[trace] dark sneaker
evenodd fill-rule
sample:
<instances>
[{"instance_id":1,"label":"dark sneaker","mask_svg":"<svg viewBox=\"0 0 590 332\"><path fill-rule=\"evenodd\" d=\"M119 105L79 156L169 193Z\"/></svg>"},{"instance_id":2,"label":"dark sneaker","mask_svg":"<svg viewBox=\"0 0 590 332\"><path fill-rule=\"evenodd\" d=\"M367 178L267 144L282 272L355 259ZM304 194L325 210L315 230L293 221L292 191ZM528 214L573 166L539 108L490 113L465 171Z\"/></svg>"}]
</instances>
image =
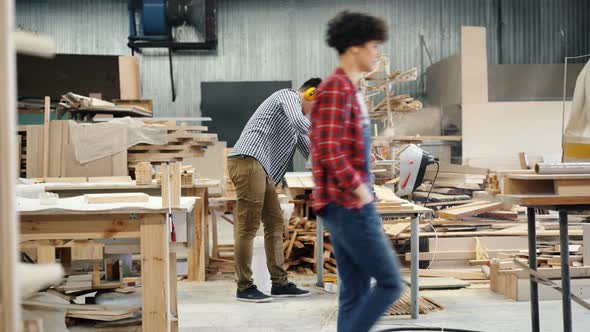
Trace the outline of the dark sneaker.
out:
<instances>
[{"instance_id":1,"label":"dark sneaker","mask_svg":"<svg viewBox=\"0 0 590 332\"><path fill-rule=\"evenodd\" d=\"M260 303L269 302L273 301L271 297L259 291L255 285L253 285L249 287L251 288L245 289L247 290L241 291L237 290L236 294L237 298L238 301L251 302Z\"/></svg>"},{"instance_id":2,"label":"dark sneaker","mask_svg":"<svg viewBox=\"0 0 590 332\"><path fill-rule=\"evenodd\" d=\"M301 289L297 287L294 283L290 282L283 286L272 286L271 293L271 297L305 297L310 295L310 291Z\"/></svg>"}]
</instances>

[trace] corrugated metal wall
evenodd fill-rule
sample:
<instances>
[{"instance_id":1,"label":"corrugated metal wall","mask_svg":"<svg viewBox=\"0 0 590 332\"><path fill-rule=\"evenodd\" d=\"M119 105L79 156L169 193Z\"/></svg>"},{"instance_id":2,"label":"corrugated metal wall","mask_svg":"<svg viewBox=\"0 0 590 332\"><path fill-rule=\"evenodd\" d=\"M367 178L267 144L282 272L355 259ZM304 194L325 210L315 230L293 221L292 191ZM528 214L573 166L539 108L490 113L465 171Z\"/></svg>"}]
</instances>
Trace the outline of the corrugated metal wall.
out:
<instances>
[{"instance_id":1,"label":"corrugated metal wall","mask_svg":"<svg viewBox=\"0 0 590 332\"><path fill-rule=\"evenodd\" d=\"M587 18L590 1L580 0L347 0L218 0L218 26L219 46L216 54L201 55L187 54L174 56L174 70L178 101L172 102L166 52L142 57L141 68L143 97L154 99L156 116L198 116L200 112L200 82L206 81L292 80L295 87L311 76L325 76L337 65L336 53L325 46L323 35L327 20L343 9L359 10L379 15L385 18L391 29L391 39L383 47L383 52L391 56L393 69L428 66L430 62L420 46L420 35L424 35L424 39L434 62L455 53L459 49L461 25L487 26L488 30L488 59L492 63L544 63L558 63L564 53L559 37L559 30L566 32L568 56L590 51L590 22ZM18 0L17 5L17 22L20 27L51 35L57 40L59 53L94 54L130 54L126 43L128 33L127 0ZM420 95L420 81L401 85L400 91ZM498 24L500 16L503 23L500 30Z\"/></svg>"}]
</instances>

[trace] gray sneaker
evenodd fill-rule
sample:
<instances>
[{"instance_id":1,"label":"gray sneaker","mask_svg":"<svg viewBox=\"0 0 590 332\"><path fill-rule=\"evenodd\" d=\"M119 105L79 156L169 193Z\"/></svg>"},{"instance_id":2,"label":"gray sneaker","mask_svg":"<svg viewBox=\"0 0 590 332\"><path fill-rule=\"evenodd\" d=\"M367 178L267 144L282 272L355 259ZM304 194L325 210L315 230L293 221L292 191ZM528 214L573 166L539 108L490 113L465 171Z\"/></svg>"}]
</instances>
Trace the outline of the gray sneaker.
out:
<instances>
[{"instance_id":1,"label":"gray sneaker","mask_svg":"<svg viewBox=\"0 0 590 332\"><path fill-rule=\"evenodd\" d=\"M237 290L236 294L238 302L239 301L259 303L271 302L272 300L271 296L266 295L258 290L256 286L257 285L252 285L247 289L243 291L241 291Z\"/></svg>"},{"instance_id":2,"label":"gray sneaker","mask_svg":"<svg viewBox=\"0 0 590 332\"><path fill-rule=\"evenodd\" d=\"M297 287L294 283L290 282L283 286L272 286L271 293L272 297L306 297L310 295L310 291L301 289Z\"/></svg>"}]
</instances>

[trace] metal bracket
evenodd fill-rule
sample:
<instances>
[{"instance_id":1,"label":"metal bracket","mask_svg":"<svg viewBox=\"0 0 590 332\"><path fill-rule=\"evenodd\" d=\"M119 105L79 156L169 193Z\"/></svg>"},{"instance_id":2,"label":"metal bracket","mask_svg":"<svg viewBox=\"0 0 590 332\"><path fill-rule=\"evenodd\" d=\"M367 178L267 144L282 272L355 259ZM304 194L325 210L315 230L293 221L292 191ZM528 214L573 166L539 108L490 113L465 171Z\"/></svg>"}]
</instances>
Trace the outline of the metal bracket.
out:
<instances>
[{"instance_id":1,"label":"metal bracket","mask_svg":"<svg viewBox=\"0 0 590 332\"><path fill-rule=\"evenodd\" d=\"M129 218L131 220L137 220L139 218L137 213L130 213Z\"/></svg>"}]
</instances>

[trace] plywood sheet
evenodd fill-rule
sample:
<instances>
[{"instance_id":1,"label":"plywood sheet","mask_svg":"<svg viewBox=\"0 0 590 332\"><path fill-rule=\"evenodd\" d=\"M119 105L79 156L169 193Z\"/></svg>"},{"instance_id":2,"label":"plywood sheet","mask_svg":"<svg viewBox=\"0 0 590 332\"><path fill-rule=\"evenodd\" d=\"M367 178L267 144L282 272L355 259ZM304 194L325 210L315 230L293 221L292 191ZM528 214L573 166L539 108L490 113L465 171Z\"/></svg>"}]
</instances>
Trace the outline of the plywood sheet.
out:
<instances>
[{"instance_id":1,"label":"plywood sheet","mask_svg":"<svg viewBox=\"0 0 590 332\"><path fill-rule=\"evenodd\" d=\"M461 87L462 104L471 104L484 103L488 102L488 65L487 60L486 27L475 27L463 26L461 29Z\"/></svg>"},{"instance_id":2,"label":"plywood sheet","mask_svg":"<svg viewBox=\"0 0 590 332\"><path fill-rule=\"evenodd\" d=\"M542 102L498 102L482 104L473 104L463 105L462 117L463 157L463 164L494 169L520 169L518 153L524 151L530 156L542 156L546 162L559 161L561 157L562 103L558 101L546 101ZM566 118L568 118L571 102L566 102Z\"/></svg>"}]
</instances>

